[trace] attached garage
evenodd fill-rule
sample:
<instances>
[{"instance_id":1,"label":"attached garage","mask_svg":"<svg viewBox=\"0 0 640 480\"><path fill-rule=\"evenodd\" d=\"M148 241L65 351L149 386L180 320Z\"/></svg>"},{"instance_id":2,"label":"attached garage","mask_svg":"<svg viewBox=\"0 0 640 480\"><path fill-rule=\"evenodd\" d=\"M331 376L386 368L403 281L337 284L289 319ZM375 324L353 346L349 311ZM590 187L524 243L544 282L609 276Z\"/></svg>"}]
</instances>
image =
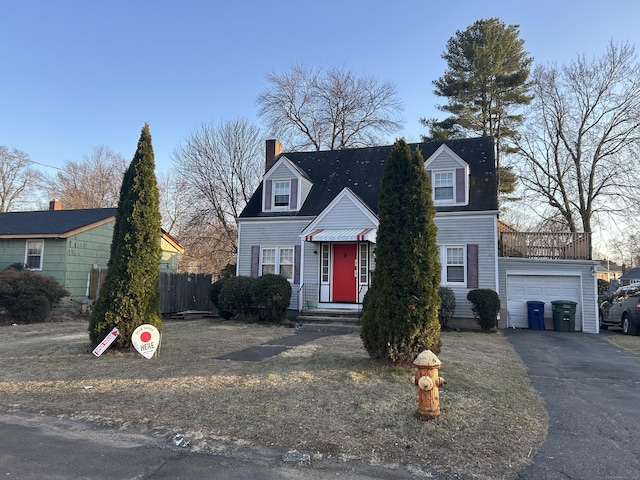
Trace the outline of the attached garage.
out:
<instances>
[{"instance_id":1,"label":"attached garage","mask_svg":"<svg viewBox=\"0 0 640 480\"><path fill-rule=\"evenodd\" d=\"M499 271L502 327L511 328L529 328L527 301L539 301L545 304L544 313L546 328L553 328L552 301L559 300L576 302L575 330L590 333L600 333L597 318L597 280L593 274L595 261L573 261L499 258Z\"/></svg>"},{"instance_id":2,"label":"attached garage","mask_svg":"<svg viewBox=\"0 0 640 480\"><path fill-rule=\"evenodd\" d=\"M582 330L582 320L581 307L583 303L581 293L581 276L577 275L525 275L517 273L511 274L507 273L506 279L508 319L508 326L516 328L528 328L528 314L527 301L539 301L545 303L544 313L546 325L552 317L552 306L551 302L555 300L572 301L577 303L575 318L575 330Z\"/></svg>"}]
</instances>

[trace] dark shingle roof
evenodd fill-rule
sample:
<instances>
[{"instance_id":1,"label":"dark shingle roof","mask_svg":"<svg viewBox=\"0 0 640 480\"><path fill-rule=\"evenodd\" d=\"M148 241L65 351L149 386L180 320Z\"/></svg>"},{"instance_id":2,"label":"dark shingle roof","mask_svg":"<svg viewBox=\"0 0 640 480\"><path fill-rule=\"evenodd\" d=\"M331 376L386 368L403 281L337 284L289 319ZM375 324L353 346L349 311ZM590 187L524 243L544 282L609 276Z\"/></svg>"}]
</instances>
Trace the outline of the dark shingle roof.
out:
<instances>
[{"instance_id":1,"label":"dark shingle roof","mask_svg":"<svg viewBox=\"0 0 640 480\"><path fill-rule=\"evenodd\" d=\"M313 187L299 212L262 212L262 183L258 188L241 214L241 218L251 217L296 216L314 216L320 214L343 188L348 187L376 214L378 210L378 199L383 170L392 146L325 151L282 153L313 182ZM412 149L420 148L423 158L427 159L444 143L470 165L470 200L468 206L437 207L437 211L481 211L498 210L494 144L492 137L409 144Z\"/></svg>"},{"instance_id":2,"label":"dark shingle roof","mask_svg":"<svg viewBox=\"0 0 640 480\"><path fill-rule=\"evenodd\" d=\"M619 280L635 280L640 279L640 268L636 267L631 269L623 275L619 276Z\"/></svg>"},{"instance_id":3,"label":"dark shingle roof","mask_svg":"<svg viewBox=\"0 0 640 480\"><path fill-rule=\"evenodd\" d=\"M23 235L63 236L69 232L103 221L115 216L117 208L96 208L92 209L60 210L13 212L0 213L0 237L19 237Z\"/></svg>"}]
</instances>

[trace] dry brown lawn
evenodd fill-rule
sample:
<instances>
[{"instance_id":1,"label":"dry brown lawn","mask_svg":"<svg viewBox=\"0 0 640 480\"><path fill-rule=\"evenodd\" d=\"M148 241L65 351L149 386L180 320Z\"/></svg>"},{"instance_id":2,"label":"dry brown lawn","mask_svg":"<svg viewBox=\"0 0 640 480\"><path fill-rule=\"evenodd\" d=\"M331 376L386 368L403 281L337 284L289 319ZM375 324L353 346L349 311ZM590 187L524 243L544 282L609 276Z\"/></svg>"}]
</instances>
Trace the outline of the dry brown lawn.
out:
<instances>
[{"instance_id":1,"label":"dry brown lawn","mask_svg":"<svg viewBox=\"0 0 640 480\"><path fill-rule=\"evenodd\" d=\"M640 356L640 336L634 336L624 335L621 333L614 331L614 335L608 335L605 337L607 341L619 347L627 350Z\"/></svg>"},{"instance_id":2,"label":"dry brown lawn","mask_svg":"<svg viewBox=\"0 0 640 480\"><path fill-rule=\"evenodd\" d=\"M162 345L156 358L148 360L137 353L106 353L97 359L89 351L87 321L77 320L43 324L0 327L0 408L6 411L23 411L90 421L124 430L149 433L170 439L177 432L187 436L192 450L228 453L240 447L267 447L284 452L294 449L309 454L316 463L328 459L405 469L426 477L430 468L478 479L517 479L517 472L527 465L543 441L548 424L543 402L532 388L522 362L501 333L442 332L441 375L449 382L440 392L442 415L431 423L416 419L417 389L409 381L414 369L375 364L368 358L357 333L325 337L257 363L220 360L216 357L267 342L277 346L279 339L296 333L292 328L250 325L213 319L200 319L187 321L169 320L164 322Z\"/></svg>"}]
</instances>

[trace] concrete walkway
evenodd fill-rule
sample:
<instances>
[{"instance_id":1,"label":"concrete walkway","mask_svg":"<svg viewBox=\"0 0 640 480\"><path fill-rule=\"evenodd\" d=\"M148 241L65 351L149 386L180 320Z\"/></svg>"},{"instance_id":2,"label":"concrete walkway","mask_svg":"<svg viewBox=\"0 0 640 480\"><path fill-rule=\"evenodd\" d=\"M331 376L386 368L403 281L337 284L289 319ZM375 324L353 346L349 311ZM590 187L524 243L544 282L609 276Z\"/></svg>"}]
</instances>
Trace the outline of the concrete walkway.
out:
<instances>
[{"instance_id":1,"label":"concrete walkway","mask_svg":"<svg viewBox=\"0 0 640 480\"><path fill-rule=\"evenodd\" d=\"M233 352L216 358L222 360L242 361L251 362L259 362L279 354L285 351L327 336L338 335L348 333L343 331L325 331L297 330L295 335L273 340L260 345L250 347L244 350Z\"/></svg>"},{"instance_id":2,"label":"concrete walkway","mask_svg":"<svg viewBox=\"0 0 640 480\"><path fill-rule=\"evenodd\" d=\"M549 417L548 436L530 466L519 474L522 479L604 480L640 478L640 357L617 347L605 340L606 335L620 335L618 331L604 332L600 335L549 331L509 329L504 333L528 368L532 384L545 401Z\"/></svg>"}]
</instances>

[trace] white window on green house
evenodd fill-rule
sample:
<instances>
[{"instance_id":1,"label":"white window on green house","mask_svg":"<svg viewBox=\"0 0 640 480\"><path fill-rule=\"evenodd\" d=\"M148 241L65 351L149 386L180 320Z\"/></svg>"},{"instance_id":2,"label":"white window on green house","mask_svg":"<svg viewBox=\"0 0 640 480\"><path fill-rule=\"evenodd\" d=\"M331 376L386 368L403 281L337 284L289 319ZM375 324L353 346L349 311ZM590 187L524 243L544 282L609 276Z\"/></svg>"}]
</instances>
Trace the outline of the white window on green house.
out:
<instances>
[{"instance_id":1,"label":"white window on green house","mask_svg":"<svg viewBox=\"0 0 640 480\"><path fill-rule=\"evenodd\" d=\"M42 240L27 240L26 246L25 261L26 268L32 270L42 270L43 251L44 241Z\"/></svg>"},{"instance_id":2,"label":"white window on green house","mask_svg":"<svg viewBox=\"0 0 640 480\"><path fill-rule=\"evenodd\" d=\"M274 207L288 207L290 202L290 181L274 181L274 201L273 203Z\"/></svg>"},{"instance_id":3,"label":"white window on green house","mask_svg":"<svg viewBox=\"0 0 640 480\"><path fill-rule=\"evenodd\" d=\"M437 202L446 202L453 201L454 197L454 171L447 171L437 172L437 171L433 173L433 179L434 201Z\"/></svg>"},{"instance_id":4,"label":"white window on green house","mask_svg":"<svg viewBox=\"0 0 640 480\"><path fill-rule=\"evenodd\" d=\"M443 263L446 267L444 273L445 284L465 284L465 250L464 246L446 246L444 249L446 258L445 258Z\"/></svg>"}]
</instances>

